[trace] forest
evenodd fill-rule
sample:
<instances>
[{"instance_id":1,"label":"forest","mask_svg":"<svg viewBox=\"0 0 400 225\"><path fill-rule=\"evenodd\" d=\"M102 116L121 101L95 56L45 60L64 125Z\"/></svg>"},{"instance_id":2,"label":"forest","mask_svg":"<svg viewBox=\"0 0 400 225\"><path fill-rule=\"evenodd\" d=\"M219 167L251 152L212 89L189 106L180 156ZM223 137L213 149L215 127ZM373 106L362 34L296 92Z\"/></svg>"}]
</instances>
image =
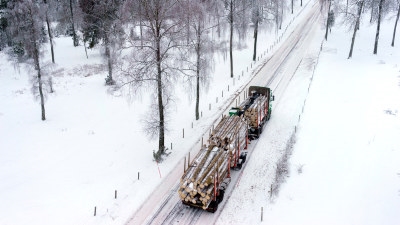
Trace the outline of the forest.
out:
<instances>
[{"instance_id":1,"label":"forest","mask_svg":"<svg viewBox=\"0 0 400 225\"><path fill-rule=\"evenodd\" d=\"M0 51L6 52L15 62L29 64L32 68L32 93L40 103L41 111L41 120L46 120L45 101L47 94L52 91L52 78L49 64L57 64L57 56L64 53L53 51L54 40L60 36L71 36L71 48L83 46L87 49L99 48L104 58L104 68L107 72L104 83L116 89L128 87L131 95L145 92L154 96L154 101L151 106L153 114L148 116L145 122L146 132L149 136L158 139L158 149L153 155L157 161L165 152L165 133L168 126L166 117L173 89L177 79L183 79L193 92L196 101L195 118L199 119L200 88L206 88L214 65L212 54L216 52L226 54L230 64L230 73L227 78L234 78L233 48L237 48L249 32L253 35L254 40L252 61L258 56L257 47L260 41L257 37L260 27L276 32L282 28L282 22L286 15L293 12L294 4L303 5L303 0L0 0ZM400 0L319 0L325 20L325 39L329 41L329 33L335 24L345 25L351 37L348 59L352 57L353 48L360 25L361 17L367 17L376 28L373 54L378 54L380 25L386 17L396 17L393 27L393 36L391 45L394 46L397 24L400 12ZM43 61L44 54L51 54L51 62ZM43 51L43 45L49 45L51 50L49 53Z\"/></svg>"}]
</instances>

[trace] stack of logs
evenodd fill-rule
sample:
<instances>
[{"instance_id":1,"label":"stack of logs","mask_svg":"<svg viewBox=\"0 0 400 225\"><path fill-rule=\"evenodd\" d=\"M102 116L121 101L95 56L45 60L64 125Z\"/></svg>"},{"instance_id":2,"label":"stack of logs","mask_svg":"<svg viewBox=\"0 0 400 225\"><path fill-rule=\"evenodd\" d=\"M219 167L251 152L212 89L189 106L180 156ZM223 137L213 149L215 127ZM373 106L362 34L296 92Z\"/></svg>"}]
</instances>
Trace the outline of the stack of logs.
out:
<instances>
[{"instance_id":1,"label":"stack of logs","mask_svg":"<svg viewBox=\"0 0 400 225\"><path fill-rule=\"evenodd\" d=\"M181 200L186 202L206 209L215 198L214 188L218 189L218 186L228 175L230 167L234 166L235 162L238 158L239 147L241 151L245 147L247 130L247 124L242 117L235 116L233 117L224 117L211 133L208 146L203 146L181 178L180 187L178 191ZM216 182L217 187L214 187Z\"/></svg>"},{"instance_id":2,"label":"stack of logs","mask_svg":"<svg viewBox=\"0 0 400 225\"><path fill-rule=\"evenodd\" d=\"M268 106L268 98L265 96L259 96L259 97L255 99L254 103L246 110L244 114L247 119L248 117L249 123L249 125L252 127L258 127L259 123L262 119L267 114Z\"/></svg>"}]
</instances>

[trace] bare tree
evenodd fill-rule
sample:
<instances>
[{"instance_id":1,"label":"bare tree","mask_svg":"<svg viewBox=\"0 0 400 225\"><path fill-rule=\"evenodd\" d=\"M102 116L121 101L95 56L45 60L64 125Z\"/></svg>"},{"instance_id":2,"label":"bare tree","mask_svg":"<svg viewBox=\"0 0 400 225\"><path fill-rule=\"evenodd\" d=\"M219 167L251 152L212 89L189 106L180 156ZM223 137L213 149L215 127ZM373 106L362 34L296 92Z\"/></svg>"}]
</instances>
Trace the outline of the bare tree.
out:
<instances>
[{"instance_id":1,"label":"bare tree","mask_svg":"<svg viewBox=\"0 0 400 225\"><path fill-rule=\"evenodd\" d=\"M376 14L375 11L375 9L377 5L376 2L377 4L377 0L371 0L367 3L369 3L369 7L371 10L370 19L370 23L371 23L373 22L374 14Z\"/></svg>"},{"instance_id":2,"label":"bare tree","mask_svg":"<svg viewBox=\"0 0 400 225\"><path fill-rule=\"evenodd\" d=\"M294 6L294 0L291 0L291 14L295 13L294 12L293 8Z\"/></svg>"},{"instance_id":3,"label":"bare tree","mask_svg":"<svg viewBox=\"0 0 400 225\"><path fill-rule=\"evenodd\" d=\"M75 26L75 20L74 13L73 0L69 0L69 10L71 19L70 20L72 31L73 42L73 46L75 47L79 45L79 38L78 38Z\"/></svg>"},{"instance_id":4,"label":"bare tree","mask_svg":"<svg viewBox=\"0 0 400 225\"><path fill-rule=\"evenodd\" d=\"M284 16L284 9L287 8L287 4L286 0L267 0L264 2L263 9L267 14L267 19L269 14L270 15L271 15L275 24L276 32L277 35L278 31L278 30L282 29L281 28Z\"/></svg>"},{"instance_id":5,"label":"bare tree","mask_svg":"<svg viewBox=\"0 0 400 225\"><path fill-rule=\"evenodd\" d=\"M261 5L260 4L259 0L253 0L252 11L252 21L254 25L254 34L253 39L254 37L253 55L253 61L256 61L257 49L258 31L259 24L262 19Z\"/></svg>"},{"instance_id":6,"label":"bare tree","mask_svg":"<svg viewBox=\"0 0 400 225\"><path fill-rule=\"evenodd\" d=\"M234 0L229 0L228 5L229 3L229 16L228 14L229 20L228 18L230 30L229 46L230 64L230 77L232 77L232 79L234 75L233 74L233 31L234 19L234 15L236 8L236 4L235 6L236 1Z\"/></svg>"},{"instance_id":7,"label":"bare tree","mask_svg":"<svg viewBox=\"0 0 400 225\"><path fill-rule=\"evenodd\" d=\"M228 16L229 32L229 45L230 67L230 77L234 77L233 70L233 46L234 42L233 39L235 25L237 28L238 26L239 38L243 38L246 32L244 31L247 27L247 22L246 18L248 19L246 15L247 9L251 8L248 2L249 1L241 0L222 0L224 1Z\"/></svg>"},{"instance_id":8,"label":"bare tree","mask_svg":"<svg viewBox=\"0 0 400 225\"><path fill-rule=\"evenodd\" d=\"M45 9L45 18L47 27L47 31L48 33L50 46L51 50L51 54L52 62L55 63L54 53L53 40L53 34L50 23L49 13L50 3L49 5L49 0L43 0Z\"/></svg>"},{"instance_id":9,"label":"bare tree","mask_svg":"<svg viewBox=\"0 0 400 225\"><path fill-rule=\"evenodd\" d=\"M329 13L331 12L332 0L320 0L320 5L321 3L322 8L327 7L327 11L326 14L327 12L326 21L326 28L325 35L325 39L326 41L328 37L329 23Z\"/></svg>"},{"instance_id":10,"label":"bare tree","mask_svg":"<svg viewBox=\"0 0 400 225\"><path fill-rule=\"evenodd\" d=\"M189 61L189 70L194 72L195 84L195 94L196 98L195 115L197 121L200 117L199 105L200 103L200 85L208 86L209 79L209 75L212 70L213 66L212 50L214 49L213 41L211 41L210 33L216 25L210 24L209 21L212 21L209 13L215 5L209 2L200 2L196 0L188 0L185 12L190 8L189 30L189 34L187 36L189 39L189 54L187 58L194 59ZM190 57L190 53L194 55L194 57Z\"/></svg>"},{"instance_id":11,"label":"bare tree","mask_svg":"<svg viewBox=\"0 0 400 225\"><path fill-rule=\"evenodd\" d=\"M384 1L385 0L379 0L378 16L377 25L376 33L375 38L373 54L377 54L378 46L380 31L380 26L382 15L382 9Z\"/></svg>"},{"instance_id":12,"label":"bare tree","mask_svg":"<svg viewBox=\"0 0 400 225\"><path fill-rule=\"evenodd\" d=\"M397 0L397 14L396 18L393 32L393 36L391 46L394 47L395 39L396 30L400 14L400 0Z\"/></svg>"},{"instance_id":13,"label":"bare tree","mask_svg":"<svg viewBox=\"0 0 400 225\"><path fill-rule=\"evenodd\" d=\"M155 101L154 108L151 109L152 115L145 121L145 130L151 138L158 136L158 149L154 156L158 162L161 156L165 153L166 149L165 145L166 119L166 111L168 103L171 99L171 91L174 79L180 71L177 63L179 63L177 53L182 46L182 42L185 36L181 31L185 24L177 13L180 12L179 5L177 0L132 0L132 6L140 6L143 18L143 33L142 40L130 39L130 44L128 47L132 48L132 55L126 58L128 66L121 68L121 72L126 76L127 82L134 90L138 91L142 88L146 88L147 94L149 90L154 91Z\"/></svg>"},{"instance_id":14,"label":"bare tree","mask_svg":"<svg viewBox=\"0 0 400 225\"><path fill-rule=\"evenodd\" d=\"M17 0L9 3L9 16L8 21L10 24L9 28L14 38L14 42L22 45L28 57L33 59L33 66L36 72L36 74L33 79L33 89L35 95L37 91L40 99L41 111L41 119L46 120L45 111L43 83L43 73L40 60L40 47L41 47L43 38L42 33L43 25L45 21L45 14L41 9L39 4L30 0Z\"/></svg>"},{"instance_id":15,"label":"bare tree","mask_svg":"<svg viewBox=\"0 0 400 225\"><path fill-rule=\"evenodd\" d=\"M360 20L362 12L362 11L364 4L364 0L358 0L354 2L357 7L357 13L355 14L351 14L349 11L348 15L351 16L352 19L349 21L354 21L352 22L354 25L353 34L352 38L351 45L348 58L351 58L352 56L353 49L355 41L356 33L358 29L360 24Z\"/></svg>"}]
</instances>

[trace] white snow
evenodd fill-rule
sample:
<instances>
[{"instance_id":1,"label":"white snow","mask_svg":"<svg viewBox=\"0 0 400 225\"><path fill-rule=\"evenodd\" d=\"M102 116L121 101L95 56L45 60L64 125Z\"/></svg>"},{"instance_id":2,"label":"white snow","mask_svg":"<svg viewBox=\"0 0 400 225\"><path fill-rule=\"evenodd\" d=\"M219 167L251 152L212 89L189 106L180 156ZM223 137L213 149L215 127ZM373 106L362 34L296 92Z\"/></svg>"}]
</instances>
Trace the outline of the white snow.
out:
<instances>
[{"instance_id":1,"label":"white snow","mask_svg":"<svg viewBox=\"0 0 400 225\"><path fill-rule=\"evenodd\" d=\"M56 38L56 64L53 69L55 93L49 94L46 103L46 121L40 121L40 107L31 94L28 73L32 72L22 65L19 73L4 53L0 52L0 225L44 224L124 224L152 193L160 189L168 175L188 152L199 148L201 137L207 137L209 126L221 115L226 103L241 86L272 52L270 47L280 37L263 31L259 36L260 53L269 50L257 64L250 66L252 51L252 39L249 33L247 48L235 51L235 75L244 74L240 79L228 79L228 63L222 55L216 58L216 67L209 90L202 93L202 120L194 121L194 104L184 88L176 88L175 102L170 119L170 131L167 136L167 146L173 145L170 156L162 164L156 164L152 159L152 152L157 146L157 141L149 141L143 133L141 120L148 111L150 97L145 93L130 100L119 92L110 92L104 84L106 74L98 49L89 51L88 60L82 46L73 49L71 37ZM307 59L303 60L288 87L273 107L273 114L251 157L247 159L244 173L221 214L217 224L378 224L392 225L400 224L398 214L400 207L400 55L398 38L396 47L390 47L394 17L382 23L378 55L372 55L376 26L365 22L357 35L352 59L347 59L351 35L346 28L336 26L323 45L319 60L315 58L322 40L323 23ZM290 175L280 189L279 195L270 200L268 192L275 172L275 165L295 129L295 143L290 161ZM271 47L274 52L294 26L290 16L284 23L292 25L277 46ZM263 207L263 220L261 223L261 207ZM45 54L47 62L50 54Z\"/></svg>"},{"instance_id":2,"label":"white snow","mask_svg":"<svg viewBox=\"0 0 400 225\"><path fill-rule=\"evenodd\" d=\"M400 88L400 54L399 47L390 47L394 20L384 22L381 33L378 55L372 54L376 26L365 23L357 35L352 59L347 59L351 37L344 28L335 27L323 46L306 101L300 101L307 90L303 83L309 83L306 64L301 65L292 82L283 96L285 100L280 102L273 112L273 116L248 163L244 176L220 216L217 224L338 224L342 225L353 224L388 224L393 225L400 224L399 210L400 206ZM282 185L278 196L270 199L270 185L273 179L277 160L271 158L280 157L286 146L281 140L288 140L296 128L295 137L296 141L290 161L290 173L286 183ZM284 134L268 133L268 130L278 131Z\"/></svg>"}]
</instances>

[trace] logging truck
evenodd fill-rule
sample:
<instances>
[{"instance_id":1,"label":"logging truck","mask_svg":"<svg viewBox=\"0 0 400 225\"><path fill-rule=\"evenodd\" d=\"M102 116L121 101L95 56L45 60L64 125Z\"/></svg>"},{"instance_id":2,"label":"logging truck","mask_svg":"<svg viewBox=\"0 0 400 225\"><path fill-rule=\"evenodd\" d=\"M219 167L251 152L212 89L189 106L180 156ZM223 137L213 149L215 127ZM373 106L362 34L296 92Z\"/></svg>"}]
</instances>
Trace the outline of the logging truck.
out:
<instances>
[{"instance_id":1,"label":"logging truck","mask_svg":"<svg viewBox=\"0 0 400 225\"><path fill-rule=\"evenodd\" d=\"M271 89L266 87L250 86L248 92L250 96L237 107L233 107L229 112L230 115L237 115L239 116L244 115L248 121L249 125L249 138L252 140L258 138L262 132L264 124L270 119L271 114L272 110L272 106L271 102L274 101L274 97L271 92Z\"/></svg>"},{"instance_id":2,"label":"logging truck","mask_svg":"<svg viewBox=\"0 0 400 225\"><path fill-rule=\"evenodd\" d=\"M247 154L246 150L250 139L258 138L266 121L270 118L271 112L271 107L270 102L274 99L269 88L261 87L251 86L248 92L250 95L243 103L229 111L229 116L224 116L211 132L208 141L208 145L203 145L198 153L194 158L192 162L188 162L188 168L185 163L184 173L181 178L178 193L183 204L193 207L201 208L210 212L215 212L219 204L223 199L225 191L231 180L231 170L237 170L241 169L246 160Z\"/></svg>"}]
</instances>

